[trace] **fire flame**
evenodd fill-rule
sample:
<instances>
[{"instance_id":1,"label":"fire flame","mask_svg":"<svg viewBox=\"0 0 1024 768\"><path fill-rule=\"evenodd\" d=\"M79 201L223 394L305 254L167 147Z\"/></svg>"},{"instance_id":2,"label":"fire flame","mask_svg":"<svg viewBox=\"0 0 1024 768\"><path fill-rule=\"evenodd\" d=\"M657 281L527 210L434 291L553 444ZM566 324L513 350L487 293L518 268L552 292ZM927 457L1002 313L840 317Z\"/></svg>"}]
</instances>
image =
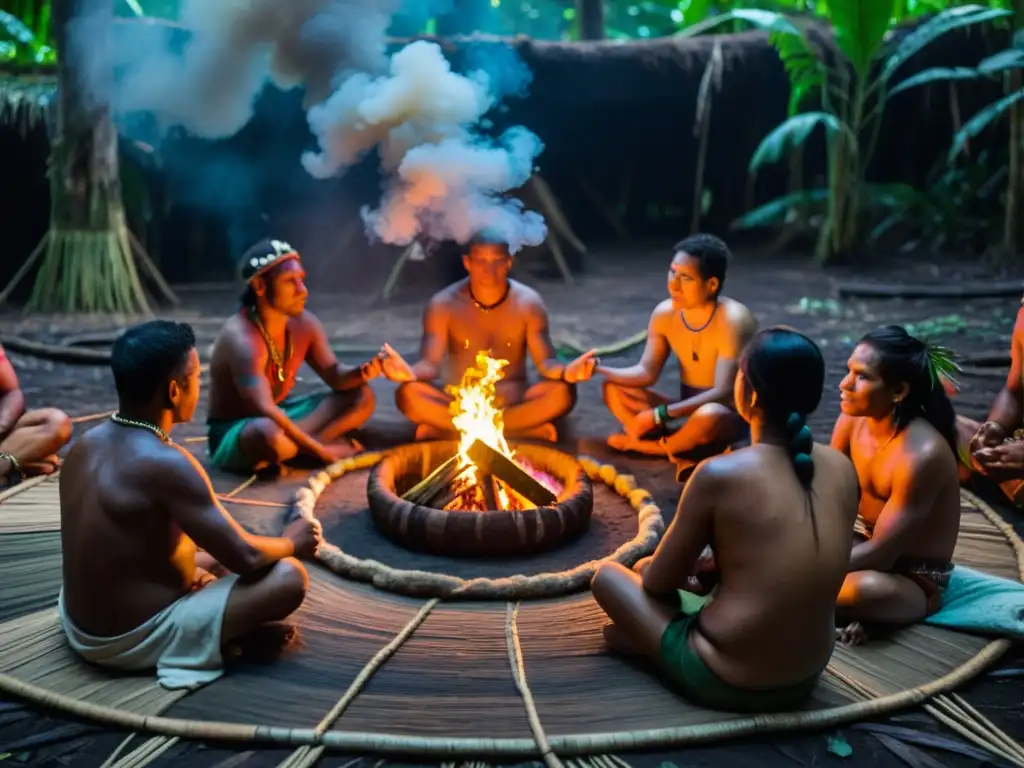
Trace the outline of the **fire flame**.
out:
<instances>
[{"instance_id":1,"label":"fire flame","mask_svg":"<svg viewBox=\"0 0 1024 768\"><path fill-rule=\"evenodd\" d=\"M491 357L487 351L479 351L475 359L475 366L468 366L458 386L449 386L446 391L454 397L450 408L453 418L453 424L460 434L459 451L459 468L468 467L458 482L457 495L445 508L486 511L487 507L481 485L485 479L468 456L468 450L475 440L479 440L516 463L557 494L561 489L549 477L537 472L524 461L516 456L505 439L502 410L496 406L496 385L502 378L508 361ZM530 503L495 478L493 482L497 506L503 510L516 510L529 508Z\"/></svg>"}]
</instances>

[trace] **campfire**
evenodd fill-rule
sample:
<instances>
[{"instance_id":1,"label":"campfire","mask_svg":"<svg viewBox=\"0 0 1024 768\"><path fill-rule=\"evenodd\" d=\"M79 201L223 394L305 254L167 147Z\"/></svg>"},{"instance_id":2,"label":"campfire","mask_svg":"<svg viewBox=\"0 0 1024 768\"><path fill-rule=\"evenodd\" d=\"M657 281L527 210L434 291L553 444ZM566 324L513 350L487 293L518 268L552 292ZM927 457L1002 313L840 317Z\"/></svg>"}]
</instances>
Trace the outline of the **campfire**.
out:
<instances>
[{"instance_id":1,"label":"campfire","mask_svg":"<svg viewBox=\"0 0 1024 768\"><path fill-rule=\"evenodd\" d=\"M504 436L503 413L495 404L496 386L508 361L493 358L486 352L478 352L475 365L467 368L459 385L447 388L454 398L451 408L454 425L460 436L457 453L401 497L407 501L438 509L486 512L493 510L516 511L552 505L564 488L554 477L537 469L511 449Z\"/></svg>"}]
</instances>

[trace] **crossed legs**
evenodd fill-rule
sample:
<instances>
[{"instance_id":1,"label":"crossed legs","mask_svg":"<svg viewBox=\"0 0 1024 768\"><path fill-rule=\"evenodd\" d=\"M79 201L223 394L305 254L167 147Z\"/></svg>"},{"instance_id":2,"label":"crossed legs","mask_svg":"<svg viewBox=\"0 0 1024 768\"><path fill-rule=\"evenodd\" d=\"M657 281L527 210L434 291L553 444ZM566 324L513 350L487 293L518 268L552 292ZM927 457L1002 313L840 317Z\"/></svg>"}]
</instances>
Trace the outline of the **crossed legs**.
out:
<instances>
[{"instance_id":1,"label":"crossed legs","mask_svg":"<svg viewBox=\"0 0 1024 768\"><path fill-rule=\"evenodd\" d=\"M56 453L69 442L72 434L72 425L69 417L60 410L52 408L26 411L15 424L10 433L0 441L0 453L8 453L14 456L26 474L51 474L58 468L60 463ZM14 468L5 466L8 462L3 462L0 466L0 478Z\"/></svg>"},{"instance_id":2,"label":"crossed legs","mask_svg":"<svg viewBox=\"0 0 1024 768\"><path fill-rule=\"evenodd\" d=\"M294 558L285 558L275 563L257 578L240 579L232 589L225 608L221 632L221 644L225 645L239 639L266 624L283 620L299 608L306 597L309 581L307 571L300 561ZM196 554L197 580L201 588L210 582L229 573L207 553L201 552Z\"/></svg>"},{"instance_id":3,"label":"crossed legs","mask_svg":"<svg viewBox=\"0 0 1024 768\"><path fill-rule=\"evenodd\" d=\"M375 408L375 397L370 387L364 386L357 389L329 393L312 413L297 422L299 427L323 444L345 447L345 451L354 454L362 450L359 444L343 437L349 432L362 426L371 416ZM258 418L249 422L242 431L240 438L241 449L253 466L259 468L269 465L277 465L297 457L300 448L270 419Z\"/></svg>"},{"instance_id":4,"label":"crossed legs","mask_svg":"<svg viewBox=\"0 0 1024 768\"><path fill-rule=\"evenodd\" d=\"M647 436L634 438L624 433L609 436L608 443L612 448L656 456L669 456L682 463L690 464L722 452L731 444L741 439L746 433L746 424L736 412L721 404L713 403L701 406L687 418L679 429L662 439L653 439ZM620 424L627 425L638 413L672 402L669 397L650 389L625 387L605 382L603 388L603 400Z\"/></svg>"},{"instance_id":5,"label":"crossed legs","mask_svg":"<svg viewBox=\"0 0 1024 768\"><path fill-rule=\"evenodd\" d=\"M874 624L896 627L908 626L925 618L928 614L928 600L921 587L912 580L903 575L874 571L859 571L848 574L837 597L836 610L837 623L842 627L837 629L837 639L849 645L863 644L868 638L866 626Z\"/></svg>"},{"instance_id":6,"label":"crossed legs","mask_svg":"<svg viewBox=\"0 0 1024 768\"><path fill-rule=\"evenodd\" d=\"M678 609L655 598L644 590L641 575L617 563L603 563L597 570L591 582L591 590L596 601L612 622L604 627L604 638L610 649L625 654L642 656L657 664L661 664L661 638Z\"/></svg>"},{"instance_id":7,"label":"crossed legs","mask_svg":"<svg viewBox=\"0 0 1024 768\"><path fill-rule=\"evenodd\" d=\"M555 422L570 412L576 403L575 387L560 381L543 380L529 387L518 401L506 404L503 411L503 419L506 436L524 439L537 439L555 442L558 438ZM452 434L454 430L450 408L453 398L433 385L425 382L411 382L400 385L396 393L396 404L399 410L417 426L416 440L437 438Z\"/></svg>"}]
</instances>

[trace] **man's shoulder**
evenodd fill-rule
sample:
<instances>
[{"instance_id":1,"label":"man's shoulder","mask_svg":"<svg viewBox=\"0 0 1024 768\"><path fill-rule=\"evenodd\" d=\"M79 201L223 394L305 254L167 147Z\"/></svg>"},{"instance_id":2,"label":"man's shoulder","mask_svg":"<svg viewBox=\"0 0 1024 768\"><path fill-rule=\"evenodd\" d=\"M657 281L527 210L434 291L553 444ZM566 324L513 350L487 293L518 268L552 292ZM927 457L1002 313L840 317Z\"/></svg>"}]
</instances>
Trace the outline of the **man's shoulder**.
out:
<instances>
[{"instance_id":1,"label":"man's shoulder","mask_svg":"<svg viewBox=\"0 0 1024 768\"><path fill-rule=\"evenodd\" d=\"M509 289L511 297L514 299L517 305L525 309L537 311L546 311L547 307L543 296L535 289L515 280L509 280Z\"/></svg>"},{"instance_id":2,"label":"man's shoulder","mask_svg":"<svg viewBox=\"0 0 1024 768\"><path fill-rule=\"evenodd\" d=\"M923 418L918 418L913 420L902 435L899 447L903 465L915 473L922 472L929 473L956 459L951 454L950 445L942 435L933 425Z\"/></svg>"},{"instance_id":3,"label":"man's shoulder","mask_svg":"<svg viewBox=\"0 0 1024 768\"><path fill-rule=\"evenodd\" d=\"M436 310L446 310L452 307L461 298L469 279L463 278L437 291L428 301L428 308Z\"/></svg>"},{"instance_id":4,"label":"man's shoulder","mask_svg":"<svg viewBox=\"0 0 1024 768\"><path fill-rule=\"evenodd\" d=\"M719 305L723 311L723 316L729 325L735 328L742 329L748 329L756 326L756 319L752 311L744 304L732 298L723 296L719 300Z\"/></svg>"}]
</instances>

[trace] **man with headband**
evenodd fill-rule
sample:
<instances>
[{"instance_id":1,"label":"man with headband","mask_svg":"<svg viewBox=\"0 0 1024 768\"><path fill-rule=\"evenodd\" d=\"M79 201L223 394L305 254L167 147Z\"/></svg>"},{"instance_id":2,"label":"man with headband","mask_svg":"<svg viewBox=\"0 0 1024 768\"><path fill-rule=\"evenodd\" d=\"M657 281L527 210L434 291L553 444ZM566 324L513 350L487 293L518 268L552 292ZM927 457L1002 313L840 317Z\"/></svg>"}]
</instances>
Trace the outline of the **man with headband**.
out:
<instances>
[{"instance_id":1,"label":"man with headband","mask_svg":"<svg viewBox=\"0 0 1024 768\"><path fill-rule=\"evenodd\" d=\"M208 422L209 453L214 467L243 474L282 464L300 454L310 455L327 464L358 452L360 446L346 435L366 422L376 406L368 381L382 374L395 381L408 381L414 377L408 366L386 344L378 356L355 368L338 362L321 322L305 308L308 292L300 256L289 244L276 240L262 240L247 251L242 258L241 275L246 283L241 310L228 319L215 342L210 368L211 388ZM298 369L305 361L330 388L332 392L289 399Z\"/></svg>"}]
</instances>

